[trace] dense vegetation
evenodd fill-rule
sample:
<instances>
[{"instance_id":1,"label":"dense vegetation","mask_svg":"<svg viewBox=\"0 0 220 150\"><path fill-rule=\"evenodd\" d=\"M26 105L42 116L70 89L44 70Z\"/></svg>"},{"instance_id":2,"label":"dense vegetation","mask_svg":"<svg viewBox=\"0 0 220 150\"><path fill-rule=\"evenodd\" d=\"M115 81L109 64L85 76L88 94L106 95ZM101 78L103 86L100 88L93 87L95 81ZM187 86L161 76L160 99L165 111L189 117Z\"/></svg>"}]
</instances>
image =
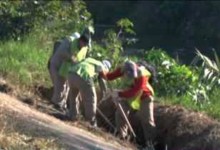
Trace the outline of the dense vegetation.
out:
<instances>
[{"instance_id":1,"label":"dense vegetation","mask_svg":"<svg viewBox=\"0 0 220 150\"><path fill-rule=\"evenodd\" d=\"M220 55L220 46L219 42L220 38L220 23L219 19L220 9L220 1L186 1L182 0L176 1L145 1L141 0L131 1L114 1L114 3L110 1L99 1L87 0L86 2L89 10L93 15L96 30L99 34L95 34L99 37L103 31L103 29L109 28L111 26L118 20L125 17L130 19L134 23L134 27L138 41L133 47L141 49L143 48L147 49L151 49L152 47L164 49L171 55L176 57L178 54L183 62L190 63L194 55L195 57L195 47L201 50L205 55L213 56L211 51L213 47Z\"/></svg>"},{"instance_id":2,"label":"dense vegetation","mask_svg":"<svg viewBox=\"0 0 220 150\"><path fill-rule=\"evenodd\" d=\"M74 1L14 1L6 0L0 2L0 7L1 11L0 15L1 20L0 25L1 29L0 34L1 43L0 50L0 75L12 82L29 87L39 84L46 86L50 85L49 76L47 70L47 62L52 50L54 40L70 34L75 31L81 32L83 28L89 25L93 25L93 15L87 11L86 3L80 0ZM154 84L156 95L163 103L181 104L185 106L196 110L205 111L214 117L220 118L219 98L220 70L220 65L218 55L212 51L212 55L216 58L212 61L198 50L196 60L190 65L184 65L172 57L164 50L156 47L152 48L144 49L141 56L128 56L124 55L126 50L124 48L128 45L132 45L134 41L126 37L131 37L135 35L140 35L140 31L144 26L139 28L130 20L126 18L120 18L115 21L113 26L104 31L102 36L98 40L94 40L92 44L93 46L90 56L94 57L98 59L109 58L113 61L114 67L124 60L128 58L136 60L143 59L151 63L157 68L159 84ZM163 30L157 33L171 33L176 26L170 22L166 20L170 17L179 22L178 14L184 10L179 11L184 3L184 8L190 4L183 2L177 2L173 3L169 2L158 2L150 2L153 8L159 7L158 13L158 17L165 22ZM162 23L153 21L149 26L157 28ZM175 33L172 33L184 38L180 33L180 28L177 27ZM165 10L167 17L161 17L159 14L163 12L159 10ZM217 29L213 28L213 32L207 32L211 34L218 33ZM154 13L145 13L149 18L153 16ZM196 37L202 37L199 32L193 35ZM118 81L112 85L118 86ZM178 7L171 9L174 4ZM143 2L141 1L134 5L135 6ZM134 4L131 1L125 3ZM140 7L139 11L143 10ZM139 36L140 40L143 37ZM131 9L130 7L125 9ZM173 14L174 9L175 13Z\"/></svg>"}]
</instances>

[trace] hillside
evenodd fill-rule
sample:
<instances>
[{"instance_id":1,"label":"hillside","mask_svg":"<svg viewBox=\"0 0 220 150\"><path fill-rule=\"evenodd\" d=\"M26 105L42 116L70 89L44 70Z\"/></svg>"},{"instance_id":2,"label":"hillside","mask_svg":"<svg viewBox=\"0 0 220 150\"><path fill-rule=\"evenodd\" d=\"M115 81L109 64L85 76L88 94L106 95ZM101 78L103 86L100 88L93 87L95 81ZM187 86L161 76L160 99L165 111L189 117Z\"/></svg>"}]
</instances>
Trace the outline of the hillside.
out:
<instances>
[{"instance_id":1,"label":"hillside","mask_svg":"<svg viewBox=\"0 0 220 150\"><path fill-rule=\"evenodd\" d=\"M168 148L168 150L220 150L220 124L218 121L211 118L205 114L201 112L196 112L185 108L181 106L173 105L164 105L156 103L154 112L157 129L155 148L157 150L164 150ZM143 131L139 129L140 124L136 118L131 115L130 117L131 123L135 131L138 138L139 143L145 142L143 140ZM101 105L100 108L108 117L112 119L115 110L114 106L111 101L107 101Z\"/></svg>"},{"instance_id":2,"label":"hillside","mask_svg":"<svg viewBox=\"0 0 220 150\"><path fill-rule=\"evenodd\" d=\"M117 79L111 82L105 82L108 89L107 97L101 101L102 97L97 83L97 120L98 128L91 128L83 116L85 103L80 103L80 113L75 122L69 121L66 114L51 103L53 84L50 75L51 71L50 64L51 57L56 49L56 44L66 37L70 37L70 43L65 46L72 56L66 57L60 53L60 58L67 61L80 55L82 45L86 44L88 48L85 56L91 57L100 61L109 60L112 65L110 71L123 66L123 62L130 60L137 62L137 66L144 66L149 71L147 79L155 91L154 111L156 127L156 134L153 143L154 150L220 150L220 71L219 46L220 33L219 22L220 3L212 1L206 2L141 1L123 1L112 3L112 1L95 2L85 0L37 1L0 1L1 12L0 17L0 36L1 40L0 55L0 150L23 149L31 150L56 149L135 149L146 147L141 124L133 110L128 116L136 134L137 138L130 135L128 140L120 140L118 134L115 130L116 123L115 114L117 106L112 102L118 98L113 99L111 90L121 90L128 86L135 90L136 85L130 86L132 80L125 78ZM72 41L72 37L77 31L81 37ZM126 75L124 68L119 73ZM94 77L95 86L98 79ZM95 32L87 31L94 28ZM64 50L60 44L60 51ZM88 37L82 42L83 37ZM69 74L73 73L71 68ZM61 70L62 66L56 69Z\"/></svg>"},{"instance_id":3,"label":"hillside","mask_svg":"<svg viewBox=\"0 0 220 150\"><path fill-rule=\"evenodd\" d=\"M20 149L109 149L137 149L131 143L128 143L115 138L110 134L105 132L111 132L111 127L108 127L102 118L98 115L98 123L101 130L92 131L84 124L81 122L75 124L61 119L61 115L57 115L56 110L54 110L48 100L51 94L51 89L49 89L42 87L35 88L34 93L30 91L22 92L17 90L12 86L4 82L0 82L0 91L9 94L0 93L0 121L1 133L0 144L2 148L6 148L8 146L13 147L16 149L21 146L24 146ZM182 107L183 106L175 106L163 105L159 103L156 103L155 108L155 118L157 127L157 131L155 147L156 150L164 150L167 148L170 150L218 150L220 146L220 123L201 112L195 112ZM111 100L107 100L99 105L100 110L111 120L114 120L115 107ZM140 123L132 116L130 116L131 122L138 138L136 142L141 145L143 141L143 132L139 129ZM15 137L14 133L19 141L16 141L17 145L13 145L10 143L11 139L6 137ZM54 116L58 117L59 119L55 118ZM39 140L41 141L39 145Z\"/></svg>"},{"instance_id":4,"label":"hillside","mask_svg":"<svg viewBox=\"0 0 220 150\"><path fill-rule=\"evenodd\" d=\"M44 149L80 149L84 150L97 149L101 150L102 149L116 150L119 149L130 149L128 147L123 146L115 140L108 138L95 135L94 132L90 132L87 130L71 125L44 113L38 111L33 107L22 102L16 98L0 92L0 126L1 130L0 135L0 148L5 149L33 149L37 150ZM3 89L1 85L1 90Z\"/></svg>"}]
</instances>

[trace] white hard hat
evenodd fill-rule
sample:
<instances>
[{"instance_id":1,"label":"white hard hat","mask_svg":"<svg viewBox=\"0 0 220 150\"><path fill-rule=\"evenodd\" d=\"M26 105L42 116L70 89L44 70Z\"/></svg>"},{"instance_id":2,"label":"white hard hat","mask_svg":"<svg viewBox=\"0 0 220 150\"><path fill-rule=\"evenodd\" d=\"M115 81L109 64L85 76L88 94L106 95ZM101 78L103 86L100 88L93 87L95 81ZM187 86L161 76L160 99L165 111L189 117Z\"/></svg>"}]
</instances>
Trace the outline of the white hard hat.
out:
<instances>
[{"instance_id":1,"label":"white hard hat","mask_svg":"<svg viewBox=\"0 0 220 150\"><path fill-rule=\"evenodd\" d=\"M129 77L136 78L138 76L137 67L136 63L130 60L129 60L125 62L124 66L124 70L127 76Z\"/></svg>"},{"instance_id":2,"label":"white hard hat","mask_svg":"<svg viewBox=\"0 0 220 150\"><path fill-rule=\"evenodd\" d=\"M94 34L95 32L94 27L92 26L88 26L88 29L91 34Z\"/></svg>"},{"instance_id":3,"label":"white hard hat","mask_svg":"<svg viewBox=\"0 0 220 150\"><path fill-rule=\"evenodd\" d=\"M102 63L108 71L109 69L110 71L110 69L112 66L110 61L108 60L103 60Z\"/></svg>"},{"instance_id":4,"label":"white hard hat","mask_svg":"<svg viewBox=\"0 0 220 150\"><path fill-rule=\"evenodd\" d=\"M75 40L76 39L80 38L80 34L77 32L75 32L71 35L70 36L71 41Z\"/></svg>"}]
</instances>

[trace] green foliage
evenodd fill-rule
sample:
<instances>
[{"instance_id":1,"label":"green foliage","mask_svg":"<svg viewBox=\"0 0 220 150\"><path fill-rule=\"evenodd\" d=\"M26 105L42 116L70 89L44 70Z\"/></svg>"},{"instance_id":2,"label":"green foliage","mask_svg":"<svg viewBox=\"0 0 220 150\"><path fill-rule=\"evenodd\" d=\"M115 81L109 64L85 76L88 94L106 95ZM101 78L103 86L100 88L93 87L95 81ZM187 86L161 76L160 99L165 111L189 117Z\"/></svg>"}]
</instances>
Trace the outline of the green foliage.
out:
<instances>
[{"instance_id":1,"label":"green foliage","mask_svg":"<svg viewBox=\"0 0 220 150\"><path fill-rule=\"evenodd\" d=\"M94 43L93 46L93 51L91 55L94 57L98 57L102 59L109 59L112 61L113 67L113 68L119 64L125 59L122 55L123 51L124 51L123 47L126 41L124 41L122 37L126 35L128 35L135 34L135 33L132 28L133 27L133 23L128 19L127 18L123 18L118 21L117 20L116 27L120 29L117 32L117 29L109 29L104 32L105 36L102 40L102 43Z\"/></svg>"},{"instance_id":2,"label":"green foliage","mask_svg":"<svg viewBox=\"0 0 220 150\"><path fill-rule=\"evenodd\" d=\"M220 119L220 106L219 108L220 104L219 98L220 96L220 89L219 87L215 87L211 90L213 91L212 94L209 95L210 101L210 103L205 105L203 105L203 110L205 110L209 115L215 117L213 118L217 118Z\"/></svg>"},{"instance_id":3,"label":"green foliage","mask_svg":"<svg viewBox=\"0 0 220 150\"><path fill-rule=\"evenodd\" d=\"M52 1L14 1L6 0L0 2L0 26L2 30L0 30L0 38L5 39L13 37L16 40L10 40L7 42L1 42L0 51L0 75L11 80L9 81L23 85L50 84L47 69L47 61L52 49L52 42L57 39L77 31L81 32L85 27L92 26L93 22L84 2L80 0L75 0L66 1L62 0ZM203 110L216 117L220 117L219 112L219 103L220 63L217 54L214 55L215 61L213 61L199 52L197 52L197 62L202 61L202 65L198 67L193 66L189 67L185 65L180 64L161 49L153 49L145 52L142 58L131 56L131 60L136 60L143 59L157 67L159 84L153 85L157 96L167 97L171 100L173 104L180 104L196 110ZM105 31L105 35L102 39L100 43L93 41L93 49L90 54L92 57L100 59L110 59L113 64L113 69L126 59L123 54L125 45L131 43L126 39L131 35L135 35L133 23L128 18L124 18L116 22L116 27ZM178 16L183 13L183 6L186 2L176 2L172 4L169 2L158 2L161 7L157 15L161 15L161 10L165 10L164 17L161 22L168 22L174 19L178 22L181 22ZM167 29L167 24L163 25L167 34L171 31L178 35L180 28L176 28L176 23L173 22ZM146 26L149 28L158 27L158 22L147 22L153 24ZM169 11L168 8L171 7L178 6ZM119 87L117 80L115 86ZM161 30L156 31L161 34ZM26 34L30 32L32 34ZM151 20L152 18L147 18Z\"/></svg>"},{"instance_id":4,"label":"green foliage","mask_svg":"<svg viewBox=\"0 0 220 150\"><path fill-rule=\"evenodd\" d=\"M155 89L158 96L177 95L182 95L187 93L187 91L191 90L198 79L198 75L190 68L185 65L180 65L164 51L160 49L154 49L154 48L149 51L146 52L143 59L152 64L156 67L158 74L158 79L159 83L155 85L154 86Z\"/></svg>"},{"instance_id":5,"label":"green foliage","mask_svg":"<svg viewBox=\"0 0 220 150\"><path fill-rule=\"evenodd\" d=\"M172 95L164 96L160 98L161 103L172 105L181 105L188 109L191 109L197 111L201 111L206 113L210 116L211 116L216 119L220 120L220 107L219 109L220 103L219 99L220 95L220 89L216 87L213 89L213 93L214 94L210 95L210 99L211 99L210 103L204 103L204 105L199 105L194 102L196 101L192 101L192 96L187 94L188 95L177 96L179 97Z\"/></svg>"},{"instance_id":6,"label":"green foliage","mask_svg":"<svg viewBox=\"0 0 220 150\"><path fill-rule=\"evenodd\" d=\"M198 87L194 90L189 93L192 95L193 95L193 100L195 100L195 102L201 105L202 104L206 102L207 103L205 104L210 103L210 96L213 95L214 88L219 87L220 83L220 66L219 59L215 51L214 52L214 56L215 60L211 60L211 59L204 55L198 50L197 51L197 55L192 63L192 65L198 65L200 66L198 70L199 74L199 80L196 86Z\"/></svg>"},{"instance_id":7,"label":"green foliage","mask_svg":"<svg viewBox=\"0 0 220 150\"><path fill-rule=\"evenodd\" d=\"M11 40L7 42L1 43L0 52L0 75L5 77L5 78L10 80L11 82L26 86L29 85L44 84L49 83L49 80L47 72L47 62L48 58L50 55L48 50L48 46L42 45L37 39L33 39L28 37L25 41L26 42Z\"/></svg>"},{"instance_id":8,"label":"green foliage","mask_svg":"<svg viewBox=\"0 0 220 150\"><path fill-rule=\"evenodd\" d=\"M16 39L21 36L31 31L36 30L46 33L45 34L50 32L52 37L57 38L70 34L75 31L82 31L87 25L92 25L92 21L90 20L91 16L89 12L87 11L86 6L84 2L80 0L72 1L74 0L68 1L59 0L55 1L36 1L38 0L32 1L14 1L6 0L0 2L0 7L1 11L0 16L0 25L2 30L0 32L0 39L7 39L12 37Z\"/></svg>"},{"instance_id":9,"label":"green foliage","mask_svg":"<svg viewBox=\"0 0 220 150\"><path fill-rule=\"evenodd\" d=\"M15 38L18 34L21 35L25 32L28 32L31 27L32 25L33 27L31 15L26 12L23 5L23 1L14 1L6 0L0 2L0 7L1 11L0 16L0 23L1 29L0 31L1 39L10 37L14 37Z\"/></svg>"},{"instance_id":10,"label":"green foliage","mask_svg":"<svg viewBox=\"0 0 220 150\"><path fill-rule=\"evenodd\" d=\"M116 21L118 22L116 23L119 28L120 26L120 32L118 33L124 32L121 30L125 30L125 32L131 34L135 34L134 30L133 29L134 25L133 24L129 19L125 18L122 19L118 20L120 21Z\"/></svg>"},{"instance_id":11,"label":"green foliage","mask_svg":"<svg viewBox=\"0 0 220 150\"><path fill-rule=\"evenodd\" d=\"M84 2L80 0L74 0L66 1L62 0L52 1L14 1L6 0L0 2L0 28L1 26L0 35L0 39L13 39L6 42L1 42L0 53L1 61L0 71L2 76L9 78L12 82L25 85L28 85L49 83L47 71L47 61L51 51L52 51L52 44L54 40L59 39L64 36L69 35L76 31L81 32L88 26L92 26L91 14L87 10L86 6Z\"/></svg>"},{"instance_id":12,"label":"green foliage","mask_svg":"<svg viewBox=\"0 0 220 150\"><path fill-rule=\"evenodd\" d=\"M202 110L206 111L210 113L214 116L218 115L216 105L219 102L215 100L219 98L219 94L215 92L219 91L219 83L220 79L219 72L220 68L219 64L219 60L217 55L215 52L215 61L211 60L206 56L197 51L197 56L193 62L194 66L188 67L185 65L180 65L164 51L160 49L152 49L146 52L144 57L142 58L156 66L158 73L158 80L159 80L158 84L154 85L155 90L158 96L167 97L167 96L172 97L174 103L180 104L197 110ZM194 65L197 64L197 66Z\"/></svg>"},{"instance_id":13,"label":"green foliage","mask_svg":"<svg viewBox=\"0 0 220 150\"><path fill-rule=\"evenodd\" d=\"M210 88L209 86L210 90L214 87L212 86L214 86L220 82L220 64L219 59L215 51L214 52L214 56L215 60L212 60L206 56L200 53L201 52L197 50L197 54L198 58L202 60L203 62L202 61L201 79L205 84L209 84Z\"/></svg>"},{"instance_id":14,"label":"green foliage","mask_svg":"<svg viewBox=\"0 0 220 150\"><path fill-rule=\"evenodd\" d=\"M117 21L116 25L116 29L109 29L104 32L104 36L102 39L101 43L99 43L93 42L92 51L90 54L92 57L99 59L109 59L112 63L112 68L114 68L114 69L120 65L121 65L121 63L125 61L126 57L122 55L124 50L122 47L128 43L124 40L124 37L135 34L135 33L132 28L133 27L133 23L128 19L124 18ZM118 88L120 87L121 80L119 79L112 83L112 86L114 86ZM117 81L120 80L119 82Z\"/></svg>"}]
</instances>

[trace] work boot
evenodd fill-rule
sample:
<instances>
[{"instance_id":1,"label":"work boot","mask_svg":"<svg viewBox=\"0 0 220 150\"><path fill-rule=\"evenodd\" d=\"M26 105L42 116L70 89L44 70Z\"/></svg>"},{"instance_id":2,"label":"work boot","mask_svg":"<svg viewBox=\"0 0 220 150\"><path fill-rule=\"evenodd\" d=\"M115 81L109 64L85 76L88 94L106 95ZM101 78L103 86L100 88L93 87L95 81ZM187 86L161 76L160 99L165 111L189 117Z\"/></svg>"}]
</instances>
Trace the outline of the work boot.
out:
<instances>
[{"instance_id":1,"label":"work boot","mask_svg":"<svg viewBox=\"0 0 220 150\"><path fill-rule=\"evenodd\" d=\"M75 122L79 120L79 119L78 115L74 115L70 113L69 109L66 109L65 114L69 121L70 120L73 122Z\"/></svg>"},{"instance_id":2,"label":"work boot","mask_svg":"<svg viewBox=\"0 0 220 150\"><path fill-rule=\"evenodd\" d=\"M97 121L95 119L94 121L90 121L89 124L88 128L91 130L97 130L98 126L97 128Z\"/></svg>"},{"instance_id":3,"label":"work boot","mask_svg":"<svg viewBox=\"0 0 220 150\"><path fill-rule=\"evenodd\" d=\"M66 108L65 103L64 105L61 101L60 103L53 103L55 109L56 109L61 112L65 114L66 112Z\"/></svg>"}]
</instances>

